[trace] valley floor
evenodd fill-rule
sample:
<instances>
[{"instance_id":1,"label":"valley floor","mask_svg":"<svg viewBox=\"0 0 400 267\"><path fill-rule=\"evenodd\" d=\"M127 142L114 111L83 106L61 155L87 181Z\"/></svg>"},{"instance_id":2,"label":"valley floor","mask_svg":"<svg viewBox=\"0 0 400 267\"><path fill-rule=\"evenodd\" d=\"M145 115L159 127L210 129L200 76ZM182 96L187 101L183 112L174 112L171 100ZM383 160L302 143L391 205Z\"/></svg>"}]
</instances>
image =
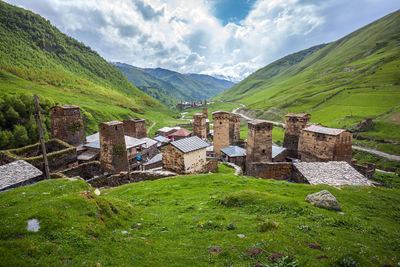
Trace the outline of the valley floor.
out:
<instances>
[{"instance_id":1,"label":"valley floor","mask_svg":"<svg viewBox=\"0 0 400 267\"><path fill-rule=\"evenodd\" d=\"M0 266L57 265L94 266L253 266L258 263L268 266L379 266L385 264L397 265L400 260L400 190L369 187L345 186L341 190L327 186L314 186L269 180L261 180L248 177L235 176L232 169L220 165L217 173L175 177L126 185L101 191L100 197L82 180L50 180L0 193ZM307 195L327 188L338 199L342 214L312 206L304 200ZM39 219L40 227L38 232L26 231L27 219Z\"/></svg>"}]
</instances>

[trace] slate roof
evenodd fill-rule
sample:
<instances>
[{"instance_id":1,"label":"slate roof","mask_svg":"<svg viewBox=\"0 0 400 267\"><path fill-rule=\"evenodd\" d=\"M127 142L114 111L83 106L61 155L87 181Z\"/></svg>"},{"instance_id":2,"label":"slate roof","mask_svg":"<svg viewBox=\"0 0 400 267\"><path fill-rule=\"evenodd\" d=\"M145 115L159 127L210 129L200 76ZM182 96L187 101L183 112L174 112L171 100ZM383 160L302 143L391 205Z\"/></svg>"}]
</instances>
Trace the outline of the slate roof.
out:
<instances>
[{"instance_id":1,"label":"slate roof","mask_svg":"<svg viewBox=\"0 0 400 267\"><path fill-rule=\"evenodd\" d=\"M156 155L146 163L143 165L146 165L144 166L149 165L162 161L162 153L160 153Z\"/></svg>"},{"instance_id":2,"label":"slate roof","mask_svg":"<svg viewBox=\"0 0 400 267\"><path fill-rule=\"evenodd\" d=\"M158 143L157 141L147 137L143 137L145 138L141 138L140 140L145 141L145 148L148 148L156 144L157 143Z\"/></svg>"},{"instance_id":3,"label":"slate roof","mask_svg":"<svg viewBox=\"0 0 400 267\"><path fill-rule=\"evenodd\" d=\"M169 142L169 139L163 136L158 136L153 139L159 142Z\"/></svg>"},{"instance_id":4,"label":"slate roof","mask_svg":"<svg viewBox=\"0 0 400 267\"><path fill-rule=\"evenodd\" d=\"M299 162L293 163L295 167L305 178L309 184L314 185L320 184L335 185L372 185L372 183L365 177L357 171L350 165L346 162L332 161L330 162Z\"/></svg>"},{"instance_id":5,"label":"slate roof","mask_svg":"<svg viewBox=\"0 0 400 267\"><path fill-rule=\"evenodd\" d=\"M159 132L168 132L174 130L178 130L181 128L179 127L162 127L164 128L160 128L160 129L156 131Z\"/></svg>"},{"instance_id":6,"label":"slate roof","mask_svg":"<svg viewBox=\"0 0 400 267\"><path fill-rule=\"evenodd\" d=\"M81 154L77 157L78 161L90 161L97 157L99 154L99 152L92 151L88 150L89 151L86 151Z\"/></svg>"},{"instance_id":7,"label":"slate roof","mask_svg":"<svg viewBox=\"0 0 400 267\"><path fill-rule=\"evenodd\" d=\"M171 146L172 145L184 153L186 153L198 150L210 146L210 144L204 141L198 137L196 136L192 136L194 137L185 138L177 141L171 142Z\"/></svg>"},{"instance_id":8,"label":"slate roof","mask_svg":"<svg viewBox=\"0 0 400 267\"><path fill-rule=\"evenodd\" d=\"M0 191L23 183L28 182L29 184L29 180L34 179L42 175L44 173L29 163L23 160L19 160L14 162L0 166Z\"/></svg>"},{"instance_id":9,"label":"slate roof","mask_svg":"<svg viewBox=\"0 0 400 267\"><path fill-rule=\"evenodd\" d=\"M240 147L236 146L229 146L229 147L221 149L221 151L225 154L230 157L241 157L246 156L246 150Z\"/></svg>"},{"instance_id":10,"label":"slate roof","mask_svg":"<svg viewBox=\"0 0 400 267\"><path fill-rule=\"evenodd\" d=\"M312 125L308 127L304 129L304 130L312 132L325 134L332 135L337 135L347 130L332 128L324 127L322 126Z\"/></svg>"},{"instance_id":11,"label":"slate roof","mask_svg":"<svg viewBox=\"0 0 400 267\"><path fill-rule=\"evenodd\" d=\"M285 117L303 117L310 114L306 113L287 113L289 114L285 115Z\"/></svg>"},{"instance_id":12,"label":"slate roof","mask_svg":"<svg viewBox=\"0 0 400 267\"><path fill-rule=\"evenodd\" d=\"M274 158L286 150L286 148L274 145L272 145L272 158Z\"/></svg>"},{"instance_id":13,"label":"slate roof","mask_svg":"<svg viewBox=\"0 0 400 267\"><path fill-rule=\"evenodd\" d=\"M99 133L96 133L92 135L86 137L86 141L89 142L83 146L86 147L97 149L100 149L100 140ZM146 141L139 139L135 138L125 135L125 141L127 149L138 146L144 144L146 144Z\"/></svg>"},{"instance_id":14,"label":"slate roof","mask_svg":"<svg viewBox=\"0 0 400 267\"><path fill-rule=\"evenodd\" d=\"M184 137L189 136L192 132L188 130L182 128L176 131L169 135L172 136L177 136Z\"/></svg>"}]
</instances>

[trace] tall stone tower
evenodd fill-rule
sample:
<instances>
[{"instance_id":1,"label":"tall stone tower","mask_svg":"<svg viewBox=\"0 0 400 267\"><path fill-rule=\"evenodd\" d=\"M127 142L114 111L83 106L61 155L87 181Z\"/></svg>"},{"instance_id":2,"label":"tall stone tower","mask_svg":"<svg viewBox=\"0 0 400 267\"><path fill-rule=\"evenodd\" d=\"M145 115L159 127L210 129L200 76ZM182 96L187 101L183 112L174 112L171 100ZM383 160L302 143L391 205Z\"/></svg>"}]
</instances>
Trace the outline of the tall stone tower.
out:
<instances>
[{"instance_id":1,"label":"tall stone tower","mask_svg":"<svg viewBox=\"0 0 400 267\"><path fill-rule=\"evenodd\" d=\"M230 144L235 146L240 139L240 122L241 118L240 116L235 114L231 114L230 118L229 127L229 132Z\"/></svg>"},{"instance_id":2,"label":"tall stone tower","mask_svg":"<svg viewBox=\"0 0 400 267\"><path fill-rule=\"evenodd\" d=\"M286 126L283 145L287 150L287 154L289 157L298 158L298 147L300 136L302 131L306 126L309 121L310 121L311 115L306 113L300 113L296 114L294 113L290 113L285 116L286 122Z\"/></svg>"},{"instance_id":3,"label":"tall stone tower","mask_svg":"<svg viewBox=\"0 0 400 267\"><path fill-rule=\"evenodd\" d=\"M247 163L258 162L272 162L272 123L266 121L260 120L253 120L248 123L248 134L246 152L246 159Z\"/></svg>"},{"instance_id":4,"label":"tall stone tower","mask_svg":"<svg viewBox=\"0 0 400 267\"><path fill-rule=\"evenodd\" d=\"M203 115L202 113L195 113L193 116L194 120L193 121L193 134L203 139L205 139L207 138L206 127L206 119Z\"/></svg>"},{"instance_id":5,"label":"tall stone tower","mask_svg":"<svg viewBox=\"0 0 400 267\"><path fill-rule=\"evenodd\" d=\"M86 140L84 129L83 119L81 115L79 106L71 105L66 105L62 106L56 106L51 109L51 137L59 139L71 145L78 146L84 144Z\"/></svg>"},{"instance_id":6,"label":"tall stone tower","mask_svg":"<svg viewBox=\"0 0 400 267\"><path fill-rule=\"evenodd\" d=\"M229 131L229 125L230 113L225 111L216 111L212 113L212 114L214 129L214 136L213 143L214 151L217 155L218 157L220 154L220 149L225 148L230 146Z\"/></svg>"},{"instance_id":7,"label":"tall stone tower","mask_svg":"<svg viewBox=\"0 0 400 267\"><path fill-rule=\"evenodd\" d=\"M112 173L118 173L122 171L129 171L129 165L124 134L124 130L123 123L119 121L112 121L99 124L100 146L100 161L102 169L107 172Z\"/></svg>"},{"instance_id":8,"label":"tall stone tower","mask_svg":"<svg viewBox=\"0 0 400 267\"><path fill-rule=\"evenodd\" d=\"M138 118L136 119L124 120L123 122L123 126L125 135L136 138L140 139L146 137L147 137L145 120L143 119Z\"/></svg>"}]
</instances>

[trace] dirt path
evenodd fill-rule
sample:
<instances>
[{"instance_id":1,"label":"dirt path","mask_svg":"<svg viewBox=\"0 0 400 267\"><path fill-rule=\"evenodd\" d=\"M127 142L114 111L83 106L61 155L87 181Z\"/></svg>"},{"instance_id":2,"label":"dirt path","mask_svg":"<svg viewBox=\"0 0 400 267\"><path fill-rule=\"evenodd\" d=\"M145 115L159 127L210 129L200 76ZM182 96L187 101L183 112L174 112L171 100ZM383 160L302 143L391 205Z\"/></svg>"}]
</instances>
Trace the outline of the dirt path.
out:
<instances>
[{"instance_id":1,"label":"dirt path","mask_svg":"<svg viewBox=\"0 0 400 267\"><path fill-rule=\"evenodd\" d=\"M151 130L156 124L156 123L154 120L152 124L147 130L147 133L148 135Z\"/></svg>"},{"instance_id":2,"label":"dirt path","mask_svg":"<svg viewBox=\"0 0 400 267\"><path fill-rule=\"evenodd\" d=\"M352 146L353 149L362 151L377 155L383 157L393 160L398 161L400 161L400 156L390 154L380 151L372 149L360 147L358 146Z\"/></svg>"},{"instance_id":3,"label":"dirt path","mask_svg":"<svg viewBox=\"0 0 400 267\"><path fill-rule=\"evenodd\" d=\"M233 163L227 162L225 162L227 165L235 169L234 175L238 176L239 175L243 172L242 171L241 167L240 167L237 165Z\"/></svg>"},{"instance_id":4,"label":"dirt path","mask_svg":"<svg viewBox=\"0 0 400 267\"><path fill-rule=\"evenodd\" d=\"M240 107L238 107L232 110L232 113L236 114L247 120L256 120L256 118L252 118L247 116L243 114L238 112L238 111L241 107L245 107L245 105L244 104L236 103L242 106ZM266 120L266 121L271 123L276 126L280 127L285 128L285 124L283 123L272 121Z\"/></svg>"}]
</instances>

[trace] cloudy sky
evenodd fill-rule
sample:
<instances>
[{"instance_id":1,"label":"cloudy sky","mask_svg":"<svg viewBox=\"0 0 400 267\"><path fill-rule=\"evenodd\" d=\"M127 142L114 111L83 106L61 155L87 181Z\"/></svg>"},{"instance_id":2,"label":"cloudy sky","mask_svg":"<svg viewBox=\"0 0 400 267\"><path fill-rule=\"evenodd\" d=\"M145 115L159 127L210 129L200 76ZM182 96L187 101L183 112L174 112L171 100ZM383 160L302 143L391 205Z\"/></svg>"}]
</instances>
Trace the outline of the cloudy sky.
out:
<instances>
[{"instance_id":1,"label":"cloudy sky","mask_svg":"<svg viewBox=\"0 0 400 267\"><path fill-rule=\"evenodd\" d=\"M83 0L6 0L6 2L25 8L39 14L49 20L63 32L75 38L89 46L109 61L118 61L141 67L163 67L184 73L188 72L223 75L239 81L256 70L288 54L322 43L333 41L367 24L400 8L400 0Z\"/></svg>"}]
</instances>

